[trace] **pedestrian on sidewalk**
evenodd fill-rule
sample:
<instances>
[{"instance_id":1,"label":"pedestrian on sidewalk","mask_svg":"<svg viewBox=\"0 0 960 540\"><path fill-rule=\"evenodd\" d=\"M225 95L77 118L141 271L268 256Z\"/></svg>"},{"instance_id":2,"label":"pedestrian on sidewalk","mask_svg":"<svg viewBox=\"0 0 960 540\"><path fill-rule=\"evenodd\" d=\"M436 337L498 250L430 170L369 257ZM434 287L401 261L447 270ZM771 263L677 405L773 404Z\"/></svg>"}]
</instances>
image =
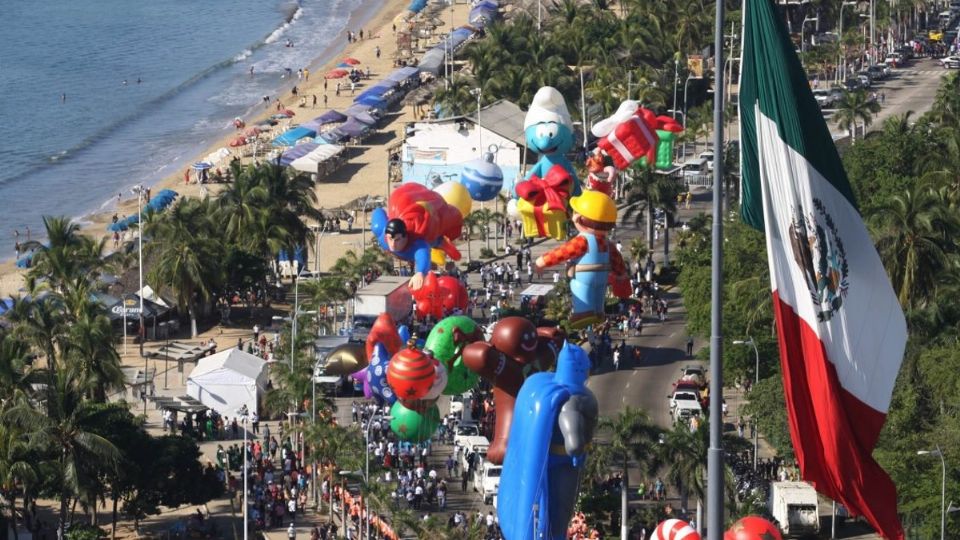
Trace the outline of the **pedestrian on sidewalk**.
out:
<instances>
[{"instance_id":1,"label":"pedestrian on sidewalk","mask_svg":"<svg viewBox=\"0 0 960 540\"><path fill-rule=\"evenodd\" d=\"M296 538L296 532L293 521L291 522L287 530L287 534L288 540L295 540Z\"/></svg>"},{"instance_id":2,"label":"pedestrian on sidewalk","mask_svg":"<svg viewBox=\"0 0 960 540\"><path fill-rule=\"evenodd\" d=\"M693 355L694 340L692 336L688 336L688 339L686 345L686 354L688 357L692 357Z\"/></svg>"}]
</instances>

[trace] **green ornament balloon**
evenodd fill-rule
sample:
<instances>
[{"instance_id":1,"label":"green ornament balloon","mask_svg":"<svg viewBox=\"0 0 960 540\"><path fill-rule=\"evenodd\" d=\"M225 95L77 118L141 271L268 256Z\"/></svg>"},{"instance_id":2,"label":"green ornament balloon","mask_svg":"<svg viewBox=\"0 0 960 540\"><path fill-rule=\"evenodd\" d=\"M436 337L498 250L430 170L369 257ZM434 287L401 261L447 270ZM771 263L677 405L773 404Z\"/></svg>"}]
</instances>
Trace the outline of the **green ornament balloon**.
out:
<instances>
[{"instance_id":1,"label":"green ornament balloon","mask_svg":"<svg viewBox=\"0 0 960 540\"><path fill-rule=\"evenodd\" d=\"M478 324L468 317L458 315L445 318L435 325L426 339L424 350L443 363L447 370L448 380L442 394L449 395L459 395L473 388L478 382L478 375L467 368L463 363L461 355L462 350L466 345L483 339L483 334Z\"/></svg>"},{"instance_id":2,"label":"green ornament balloon","mask_svg":"<svg viewBox=\"0 0 960 540\"><path fill-rule=\"evenodd\" d=\"M392 430L400 440L415 443L423 442L430 439L438 427L441 421L438 405L431 406L422 414L408 408L397 401L391 408L390 414L392 418L390 425Z\"/></svg>"}]
</instances>

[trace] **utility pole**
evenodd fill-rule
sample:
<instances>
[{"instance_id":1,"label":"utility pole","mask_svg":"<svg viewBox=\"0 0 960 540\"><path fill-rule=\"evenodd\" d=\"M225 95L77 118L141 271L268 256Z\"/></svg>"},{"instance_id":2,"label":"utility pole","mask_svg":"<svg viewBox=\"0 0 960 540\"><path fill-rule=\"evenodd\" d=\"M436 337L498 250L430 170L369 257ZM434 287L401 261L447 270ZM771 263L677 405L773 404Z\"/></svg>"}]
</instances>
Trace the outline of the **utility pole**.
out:
<instances>
[{"instance_id":1,"label":"utility pole","mask_svg":"<svg viewBox=\"0 0 960 540\"><path fill-rule=\"evenodd\" d=\"M722 287L723 283L722 264L723 227L722 212L722 189L724 176L723 147L724 72L722 68L724 55L723 24L725 16L725 2L716 2L714 47L715 51L714 112L714 155L712 253L711 274L712 286L711 295L710 392L711 399L709 445L708 453L707 506L708 540L721 540L723 535L724 513L724 466L722 444L723 421L722 414L723 385L722 380Z\"/></svg>"}]
</instances>

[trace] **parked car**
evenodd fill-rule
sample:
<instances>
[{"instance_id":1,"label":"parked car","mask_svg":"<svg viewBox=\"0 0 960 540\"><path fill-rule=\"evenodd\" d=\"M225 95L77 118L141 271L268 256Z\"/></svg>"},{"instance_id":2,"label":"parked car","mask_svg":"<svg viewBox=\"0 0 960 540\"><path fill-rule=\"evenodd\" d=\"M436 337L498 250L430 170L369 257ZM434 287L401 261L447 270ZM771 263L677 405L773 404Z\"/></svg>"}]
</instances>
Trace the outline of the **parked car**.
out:
<instances>
[{"instance_id":1,"label":"parked car","mask_svg":"<svg viewBox=\"0 0 960 540\"><path fill-rule=\"evenodd\" d=\"M947 56L939 59L941 66L945 69L960 69L960 56Z\"/></svg>"},{"instance_id":2,"label":"parked car","mask_svg":"<svg viewBox=\"0 0 960 540\"><path fill-rule=\"evenodd\" d=\"M707 168L709 171L713 171L714 165L714 156L713 151L710 150L702 152L698 155L698 158L706 160L707 164Z\"/></svg>"},{"instance_id":3,"label":"parked car","mask_svg":"<svg viewBox=\"0 0 960 540\"><path fill-rule=\"evenodd\" d=\"M827 109L831 108L835 105L836 101L833 93L829 90L823 89L814 90L814 96L817 102L821 109Z\"/></svg>"},{"instance_id":4,"label":"parked car","mask_svg":"<svg viewBox=\"0 0 960 540\"><path fill-rule=\"evenodd\" d=\"M849 78L844 83L844 87L849 91L857 91L865 88L862 82L859 78Z\"/></svg>"},{"instance_id":5,"label":"parked car","mask_svg":"<svg viewBox=\"0 0 960 540\"><path fill-rule=\"evenodd\" d=\"M893 65L895 67L899 67L905 64L905 58L902 54L897 52L893 52L888 54L885 59L885 63L889 65Z\"/></svg>"},{"instance_id":6,"label":"parked car","mask_svg":"<svg viewBox=\"0 0 960 540\"><path fill-rule=\"evenodd\" d=\"M868 74L874 81L878 80L882 80L886 78L886 73L882 67L876 66L871 66L866 70Z\"/></svg>"}]
</instances>

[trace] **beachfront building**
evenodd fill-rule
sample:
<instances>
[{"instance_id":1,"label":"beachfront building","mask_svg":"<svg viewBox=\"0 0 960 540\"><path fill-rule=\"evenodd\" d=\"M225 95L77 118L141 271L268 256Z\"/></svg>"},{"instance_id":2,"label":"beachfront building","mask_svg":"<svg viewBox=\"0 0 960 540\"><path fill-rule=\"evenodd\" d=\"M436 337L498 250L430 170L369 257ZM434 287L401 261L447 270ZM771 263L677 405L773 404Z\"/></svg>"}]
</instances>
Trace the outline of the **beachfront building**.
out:
<instances>
[{"instance_id":1,"label":"beachfront building","mask_svg":"<svg viewBox=\"0 0 960 540\"><path fill-rule=\"evenodd\" d=\"M502 171L504 178L504 191L511 191L526 164L536 162L536 156L525 156L526 151L523 127L524 112L514 103L504 100L500 100L480 110L480 121L478 125L476 114L439 119L414 122L407 125L400 155L403 182L415 182L432 187L449 180L459 178L464 164L480 157L484 151L495 149L495 161Z\"/></svg>"}]
</instances>

